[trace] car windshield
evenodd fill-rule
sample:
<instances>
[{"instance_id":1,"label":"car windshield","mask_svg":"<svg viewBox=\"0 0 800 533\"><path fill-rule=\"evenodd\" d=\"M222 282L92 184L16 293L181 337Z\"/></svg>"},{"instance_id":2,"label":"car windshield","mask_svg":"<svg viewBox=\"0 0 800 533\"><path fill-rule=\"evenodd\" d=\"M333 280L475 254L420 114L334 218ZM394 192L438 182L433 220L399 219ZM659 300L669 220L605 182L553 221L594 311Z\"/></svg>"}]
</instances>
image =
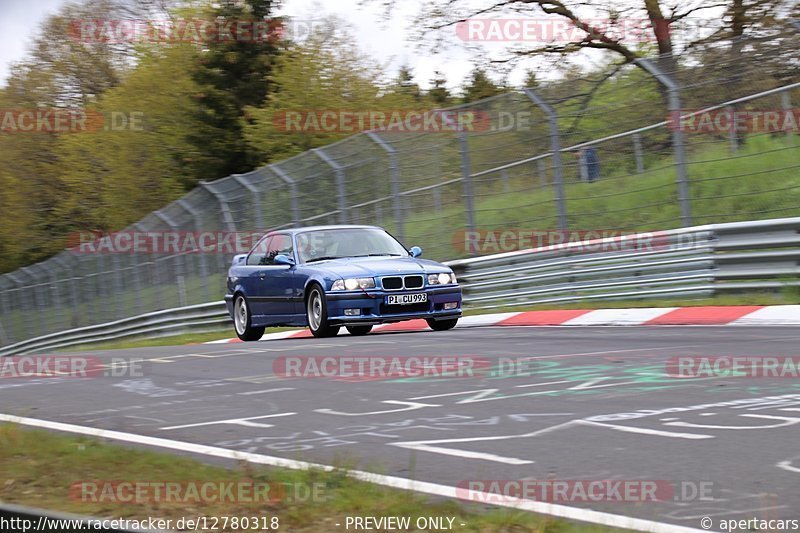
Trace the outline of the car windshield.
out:
<instances>
[{"instance_id":1,"label":"car windshield","mask_svg":"<svg viewBox=\"0 0 800 533\"><path fill-rule=\"evenodd\" d=\"M296 238L299 258L304 263L329 259L349 257L384 256L407 256L408 252L396 239L383 230L372 228L343 228L337 229L314 230L298 234Z\"/></svg>"}]
</instances>

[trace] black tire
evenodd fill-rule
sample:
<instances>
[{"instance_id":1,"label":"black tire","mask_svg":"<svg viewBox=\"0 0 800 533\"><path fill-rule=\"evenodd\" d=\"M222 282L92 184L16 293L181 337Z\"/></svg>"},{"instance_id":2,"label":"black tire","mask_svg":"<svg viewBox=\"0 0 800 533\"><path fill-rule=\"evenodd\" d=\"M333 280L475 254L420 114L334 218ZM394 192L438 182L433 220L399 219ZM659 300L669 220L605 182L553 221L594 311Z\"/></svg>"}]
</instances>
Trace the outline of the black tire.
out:
<instances>
[{"instance_id":1,"label":"black tire","mask_svg":"<svg viewBox=\"0 0 800 533\"><path fill-rule=\"evenodd\" d=\"M251 317L249 305L243 295L239 294L235 297L233 306L234 316L234 328L239 339L247 342L259 340L263 336L265 329L264 327L251 327Z\"/></svg>"},{"instance_id":2,"label":"black tire","mask_svg":"<svg viewBox=\"0 0 800 533\"><path fill-rule=\"evenodd\" d=\"M364 326L346 326L347 331L353 336L360 336L367 335L372 330L373 326L371 325L366 325Z\"/></svg>"},{"instance_id":3,"label":"black tire","mask_svg":"<svg viewBox=\"0 0 800 533\"><path fill-rule=\"evenodd\" d=\"M328 324L327 305L325 296L322 289L319 285L315 284L309 288L308 295L306 299L306 310L308 325L313 336L318 338L329 337L337 335L340 329L340 326L331 326Z\"/></svg>"},{"instance_id":4,"label":"black tire","mask_svg":"<svg viewBox=\"0 0 800 533\"><path fill-rule=\"evenodd\" d=\"M451 329L455 327L458 321L458 318L453 319L441 320L426 319L428 326L432 329L436 331L443 331Z\"/></svg>"}]
</instances>

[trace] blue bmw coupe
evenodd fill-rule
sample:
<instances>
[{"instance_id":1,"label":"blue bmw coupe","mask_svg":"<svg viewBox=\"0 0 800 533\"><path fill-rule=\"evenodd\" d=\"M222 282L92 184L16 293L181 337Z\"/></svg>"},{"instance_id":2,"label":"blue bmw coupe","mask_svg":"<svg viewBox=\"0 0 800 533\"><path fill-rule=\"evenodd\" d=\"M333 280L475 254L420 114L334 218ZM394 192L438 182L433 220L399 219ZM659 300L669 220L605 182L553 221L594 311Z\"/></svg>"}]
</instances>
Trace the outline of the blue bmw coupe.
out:
<instances>
[{"instance_id":1,"label":"blue bmw coupe","mask_svg":"<svg viewBox=\"0 0 800 533\"><path fill-rule=\"evenodd\" d=\"M343 325L353 335L365 335L377 324L423 318L433 330L453 329L461 315L462 294L453 271L442 263L418 258L422 251L417 247L407 249L384 229L373 226L340 225L311 227L273 231L264 236L249 253L235 256L228 273L225 301L238 337L245 341L259 340L268 326L308 326L315 337L334 336Z\"/></svg>"}]
</instances>

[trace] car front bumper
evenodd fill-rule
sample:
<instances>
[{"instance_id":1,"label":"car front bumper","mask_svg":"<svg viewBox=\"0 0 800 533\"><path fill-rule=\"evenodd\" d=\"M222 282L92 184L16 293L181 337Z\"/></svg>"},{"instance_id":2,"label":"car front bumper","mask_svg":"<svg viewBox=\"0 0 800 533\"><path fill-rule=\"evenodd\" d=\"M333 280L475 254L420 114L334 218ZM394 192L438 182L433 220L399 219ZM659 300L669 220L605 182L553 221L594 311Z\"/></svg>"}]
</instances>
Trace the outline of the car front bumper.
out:
<instances>
[{"instance_id":1,"label":"car front bumper","mask_svg":"<svg viewBox=\"0 0 800 533\"><path fill-rule=\"evenodd\" d=\"M413 319L423 319L446 320L461 317L462 292L460 286L449 286L447 287L428 287L420 290L388 291L379 290L330 292L326 293L328 320L331 325L369 325L402 321ZM401 305L386 305L386 297L390 295L411 294L426 293L428 301L424 303ZM359 315L345 315L345 309L361 311ZM453 309L444 309L445 304L456 304Z\"/></svg>"}]
</instances>

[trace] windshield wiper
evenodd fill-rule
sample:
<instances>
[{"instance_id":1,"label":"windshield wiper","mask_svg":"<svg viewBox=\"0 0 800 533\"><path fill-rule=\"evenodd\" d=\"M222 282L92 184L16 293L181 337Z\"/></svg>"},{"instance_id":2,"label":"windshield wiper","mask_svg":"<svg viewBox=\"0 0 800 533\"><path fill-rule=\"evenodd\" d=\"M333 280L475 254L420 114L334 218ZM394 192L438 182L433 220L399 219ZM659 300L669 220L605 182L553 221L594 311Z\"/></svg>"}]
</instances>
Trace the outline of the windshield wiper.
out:
<instances>
[{"instance_id":1,"label":"windshield wiper","mask_svg":"<svg viewBox=\"0 0 800 533\"><path fill-rule=\"evenodd\" d=\"M351 256L352 257L363 257L382 256L402 256L402 254L388 253L368 253L370 254L366 254Z\"/></svg>"},{"instance_id":2,"label":"windshield wiper","mask_svg":"<svg viewBox=\"0 0 800 533\"><path fill-rule=\"evenodd\" d=\"M306 260L305 263L309 263L319 261L337 259L342 258L339 256L322 256L324 257L319 257Z\"/></svg>"}]
</instances>

